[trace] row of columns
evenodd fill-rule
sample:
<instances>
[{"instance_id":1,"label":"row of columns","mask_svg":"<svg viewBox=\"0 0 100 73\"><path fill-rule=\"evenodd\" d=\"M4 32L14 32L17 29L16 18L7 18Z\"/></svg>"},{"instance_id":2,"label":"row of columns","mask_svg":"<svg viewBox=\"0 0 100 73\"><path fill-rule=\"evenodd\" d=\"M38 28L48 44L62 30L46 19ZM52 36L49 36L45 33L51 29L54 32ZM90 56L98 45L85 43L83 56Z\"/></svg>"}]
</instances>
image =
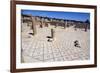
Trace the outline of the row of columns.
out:
<instances>
[{"instance_id":1,"label":"row of columns","mask_svg":"<svg viewBox=\"0 0 100 73\"><path fill-rule=\"evenodd\" d=\"M68 27L67 20L64 24L63 22L63 26L66 30L67 25ZM55 24L55 28L58 26L59 22Z\"/></svg>"}]
</instances>

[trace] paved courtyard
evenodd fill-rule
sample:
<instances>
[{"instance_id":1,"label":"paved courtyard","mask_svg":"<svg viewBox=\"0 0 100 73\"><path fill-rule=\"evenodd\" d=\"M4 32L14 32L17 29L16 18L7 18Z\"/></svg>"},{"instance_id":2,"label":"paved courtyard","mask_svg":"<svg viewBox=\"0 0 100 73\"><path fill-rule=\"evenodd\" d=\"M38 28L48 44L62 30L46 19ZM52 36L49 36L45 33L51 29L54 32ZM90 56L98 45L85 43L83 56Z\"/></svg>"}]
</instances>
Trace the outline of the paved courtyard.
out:
<instances>
[{"instance_id":1,"label":"paved courtyard","mask_svg":"<svg viewBox=\"0 0 100 73\"><path fill-rule=\"evenodd\" d=\"M22 52L21 59L22 59L21 61L22 63L26 63L43 62L48 62L65 61L82 60L88 60L90 57L90 41L89 36L90 38L90 34L89 29L86 33L84 30L80 29L79 28L76 32L73 27L73 26L70 27L65 29L59 26L57 28L53 28L53 26L46 27L40 28L37 26L37 34L33 36L32 34L31 36L32 31L31 28L24 23L23 25L22 23L22 32L21 36L22 40L22 50L21 54ZM51 29L52 27L55 31L55 40L51 42L46 41L48 40L47 36L51 36ZM78 40L80 47L81 48L77 47L74 46L74 41L77 40Z\"/></svg>"}]
</instances>

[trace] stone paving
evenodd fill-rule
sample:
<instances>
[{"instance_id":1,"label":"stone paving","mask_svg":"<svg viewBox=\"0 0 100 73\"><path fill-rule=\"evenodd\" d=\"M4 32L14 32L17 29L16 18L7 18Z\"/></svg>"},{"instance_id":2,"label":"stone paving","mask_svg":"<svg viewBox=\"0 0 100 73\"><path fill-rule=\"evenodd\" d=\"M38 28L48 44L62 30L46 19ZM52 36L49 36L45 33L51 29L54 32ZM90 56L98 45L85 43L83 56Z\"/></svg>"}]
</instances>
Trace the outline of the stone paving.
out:
<instances>
[{"instance_id":1,"label":"stone paving","mask_svg":"<svg viewBox=\"0 0 100 73\"><path fill-rule=\"evenodd\" d=\"M21 62L23 63L27 63L42 62L51 62L62 61L66 61L83 60L88 60L90 57L90 38L89 40L90 35L90 31L85 32L81 29L78 29L76 32L73 27L71 27L64 29L64 28L59 26L56 28L55 28L52 26L40 28L37 25L37 34L33 36L33 35L29 34L33 32L32 31L31 28L24 23L23 25L22 23L22 31L21 35L23 36L21 36L22 42L22 50L21 54L22 52L21 60L22 58ZM50 31L52 27L55 31L55 40L51 42L46 41L48 40L47 36L51 36L51 32ZM80 48L74 46L74 41L77 40L79 41Z\"/></svg>"}]
</instances>

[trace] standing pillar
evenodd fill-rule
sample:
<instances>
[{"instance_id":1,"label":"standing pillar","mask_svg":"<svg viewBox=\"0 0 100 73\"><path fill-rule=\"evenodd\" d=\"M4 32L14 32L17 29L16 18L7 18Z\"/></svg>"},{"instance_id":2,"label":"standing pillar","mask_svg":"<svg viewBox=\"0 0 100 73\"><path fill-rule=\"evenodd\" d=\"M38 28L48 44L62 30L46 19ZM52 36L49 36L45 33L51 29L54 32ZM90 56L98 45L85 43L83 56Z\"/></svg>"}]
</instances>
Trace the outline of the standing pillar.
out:
<instances>
[{"instance_id":1,"label":"standing pillar","mask_svg":"<svg viewBox=\"0 0 100 73\"><path fill-rule=\"evenodd\" d=\"M67 23L67 21L65 21L64 26L65 30L66 29Z\"/></svg>"},{"instance_id":2,"label":"standing pillar","mask_svg":"<svg viewBox=\"0 0 100 73\"><path fill-rule=\"evenodd\" d=\"M83 24L85 25L85 33L87 30L87 24Z\"/></svg>"},{"instance_id":3,"label":"standing pillar","mask_svg":"<svg viewBox=\"0 0 100 73\"><path fill-rule=\"evenodd\" d=\"M30 23L30 22L28 20L27 25L28 27Z\"/></svg>"},{"instance_id":4,"label":"standing pillar","mask_svg":"<svg viewBox=\"0 0 100 73\"><path fill-rule=\"evenodd\" d=\"M42 25L42 21L40 21L40 28L44 27Z\"/></svg>"},{"instance_id":5,"label":"standing pillar","mask_svg":"<svg viewBox=\"0 0 100 73\"><path fill-rule=\"evenodd\" d=\"M55 33L54 29L51 29L51 36L54 41L55 38Z\"/></svg>"},{"instance_id":6,"label":"standing pillar","mask_svg":"<svg viewBox=\"0 0 100 73\"><path fill-rule=\"evenodd\" d=\"M58 22L55 22L55 28L58 26Z\"/></svg>"},{"instance_id":7,"label":"standing pillar","mask_svg":"<svg viewBox=\"0 0 100 73\"><path fill-rule=\"evenodd\" d=\"M37 34L36 33L36 25L35 16L34 18L31 14L32 24L33 35Z\"/></svg>"},{"instance_id":8,"label":"standing pillar","mask_svg":"<svg viewBox=\"0 0 100 73\"><path fill-rule=\"evenodd\" d=\"M40 27L43 28L44 22L43 23L43 18L41 19L41 23Z\"/></svg>"}]
</instances>

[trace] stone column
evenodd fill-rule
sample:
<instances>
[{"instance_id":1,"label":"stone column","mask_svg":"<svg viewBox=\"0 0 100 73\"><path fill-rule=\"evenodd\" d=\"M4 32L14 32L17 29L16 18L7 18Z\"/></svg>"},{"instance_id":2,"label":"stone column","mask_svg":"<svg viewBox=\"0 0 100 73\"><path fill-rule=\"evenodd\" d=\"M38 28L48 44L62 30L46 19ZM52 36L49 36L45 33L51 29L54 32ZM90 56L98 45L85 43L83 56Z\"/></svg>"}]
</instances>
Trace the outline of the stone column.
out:
<instances>
[{"instance_id":1,"label":"stone column","mask_svg":"<svg viewBox=\"0 0 100 73\"><path fill-rule=\"evenodd\" d=\"M67 21L65 21L64 26L65 30L66 29L67 23Z\"/></svg>"},{"instance_id":2,"label":"stone column","mask_svg":"<svg viewBox=\"0 0 100 73\"><path fill-rule=\"evenodd\" d=\"M55 29L57 26L57 22L55 25Z\"/></svg>"},{"instance_id":3,"label":"stone column","mask_svg":"<svg viewBox=\"0 0 100 73\"><path fill-rule=\"evenodd\" d=\"M58 25L58 22L54 22L55 24L55 29Z\"/></svg>"},{"instance_id":4,"label":"stone column","mask_svg":"<svg viewBox=\"0 0 100 73\"><path fill-rule=\"evenodd\" d=\"M40 20L40 25L39 25L41 29L42 27L42 22Z\"/></svg>"},{"instance_id":5,"label":"stone column","mask_svg":"<svg viewBox=\"0 0 100 73\"><path fill-rule=\"evenodd\" d=\"M35 16L34 18L31 14L32 24L33 35L37 34L36 33L36 25Z\"/></svg>"},{"instance_id":6,"label":"stone column","mask_svg":"<svg viewBox=\"0 0 100 73\"><path fill-rule=\"evenodd\" d=\"M85 28L85 33L87 30L87 24L84 24Z\"/></svg>"},{"instance_id":7,"label":"stone column","mask_svg":"<svg viewBox=\"0 0 100 73\"><path fill-rule=\"evenodd\" d=\"M28 20L27 25L28 27L30 23L30 22Z\"/></svg>"},{"instance_id":8,"label":"stone column","mask_svg":"<svg viewBox=\"0 0 100 73\"><path fill-rule=\"evenodd\" d=\"M43 28L44 22L42 17L41 22L41 23L40 27Z\"/></svg>"},{"instance_id":9,"label":"stone column","mask_svg":"<svg viewBox=\"0 0 100 73\"><path fill-rule=\"evenodd\" d=\"M55 33L54 29L51 29L51 36L54 41L55 38Z\"/></svg>"}]
</instances>

